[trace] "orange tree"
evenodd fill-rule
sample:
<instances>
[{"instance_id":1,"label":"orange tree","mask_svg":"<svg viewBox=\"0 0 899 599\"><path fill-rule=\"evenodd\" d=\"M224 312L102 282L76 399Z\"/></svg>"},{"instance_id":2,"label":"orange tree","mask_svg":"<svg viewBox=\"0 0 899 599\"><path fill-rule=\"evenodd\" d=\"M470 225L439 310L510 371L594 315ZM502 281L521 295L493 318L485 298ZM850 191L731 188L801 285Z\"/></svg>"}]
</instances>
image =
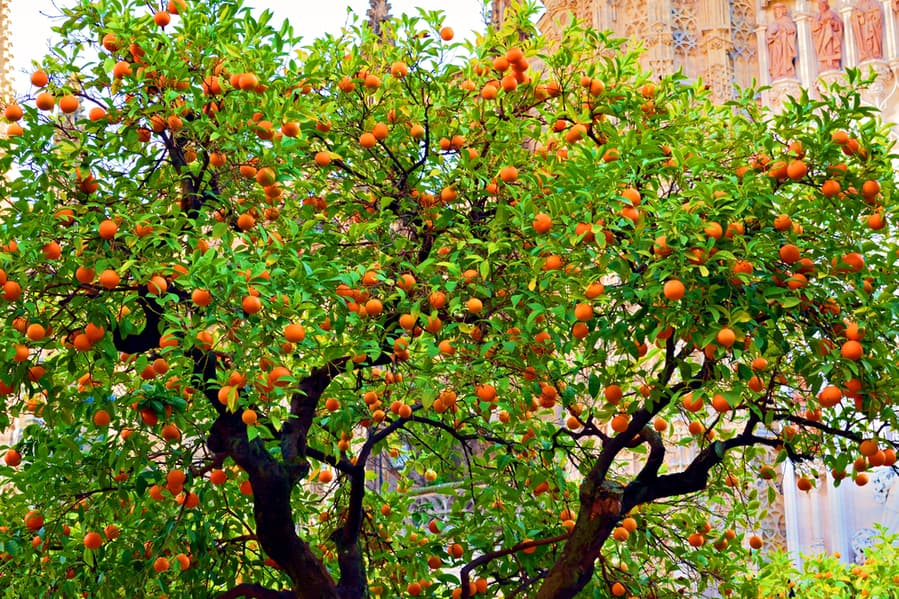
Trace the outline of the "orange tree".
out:
<instances>
[{"instance_id":1,"label":"orange tree","mask_svg":"<svg viewBox=\"0 0 899 599\"><path fill-rule=\"evenodd\" d=\"M428 596L665 597L716 584L725 592L751 593L753 582L740 574L762 499L756 482L790 459L813 481L815 464L842 476L895 460L883 431L896 425L896 247L887 233L895 190L890 140L854 90L788 103L779 116L761 110L749 95L727 107L712 106L701 88L674 77L650 78L622 42L574 25L551 47L522 19L471 44L455 42L437 13L395 20L380 39L360 26L301 49L286 25L278 29L233 1L179 2L156 14L133 0L77 3L57 28L63 41L39 65L32 92L6 108L10 137L3 142L2 299L2 425L30 413L35 420L4 456L0 573L7 596L141 596L300 597ZM686 464L666 463L666 453L679 444Z\"/></svg>"}]
</instances>

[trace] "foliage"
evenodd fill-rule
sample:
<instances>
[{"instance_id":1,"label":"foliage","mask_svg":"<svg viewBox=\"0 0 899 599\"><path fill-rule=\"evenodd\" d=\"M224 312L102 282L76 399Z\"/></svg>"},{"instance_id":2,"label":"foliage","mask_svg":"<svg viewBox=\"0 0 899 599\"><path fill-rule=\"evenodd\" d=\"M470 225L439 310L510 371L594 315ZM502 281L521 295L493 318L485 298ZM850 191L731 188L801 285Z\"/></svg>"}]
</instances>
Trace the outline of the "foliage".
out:
<instances>
[{"instance_id":1,"label":"foliage","mask_svg":"<svg viewBox=\"0 0 899 599\"><path fill-rule=\"evenodd\" d=\"M865 564L846 565L837 554L828 555L804 556L801 570L796 567L791 556L784 552L771 553L758 573L760 597L783 597L792 596L814 598L888 597L893 593L899 581L899 569L896 562L899 557L899 535L889 533L880 527L871 547L865 549Z\"/></svg>"},{"instance_id":2,"label":"foliage","mask_svg":"<svg viewBox=\"0 0 899 599\"><path fill-rule=\"evenodd\" d=\"M287 25L275 29L267 12L256 18L237 1L179 2L154 15L134 0L82 1L65 13L60 43L41 64L34 93L7 110L10 138L3 142L3 190L0 385L9 405L0 425L24 415L39 419L5 456L0 568L8 595L87 596L282 596L312 597L415 596L675 596L713 584L728 593L754 594L754 582L740 575L772 466L789 459L810 473L818 459L839 475L896 459L881 431L896 426L896 246L884 226L895 214L892 142L853 88L818 101L803 96L772 116L747 96L723 108L678 76L651 79L622 41L572 24L552 51L524 16L472 43L453 42L438 13L396 19L380 39L361 26L299 48Z\"/></svg>"}]
</instances>

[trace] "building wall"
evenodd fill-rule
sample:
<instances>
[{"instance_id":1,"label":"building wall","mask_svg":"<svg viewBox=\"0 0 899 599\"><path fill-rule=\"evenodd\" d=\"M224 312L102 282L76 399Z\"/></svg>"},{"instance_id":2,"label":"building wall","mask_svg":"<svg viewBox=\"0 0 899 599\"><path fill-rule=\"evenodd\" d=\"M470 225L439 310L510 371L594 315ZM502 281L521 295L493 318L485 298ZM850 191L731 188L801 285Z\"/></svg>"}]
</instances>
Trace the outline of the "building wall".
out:
<instances>
[{"instance_id":1,"label":"building wall","mask_svg":"<svg viewBox=\"0 0 899 599\"><path fill-rule=\"evenodd\" d=\"M801 87L810 90L813 96L824 92L824 84L842 78L847 67L874 68L878 79L865 95L866 101L882 110L884 119L895 123L899 118L899 0L833 0L831 7L842 21L842 39L839 45L839 69L820 64L814 34L821 10L818 2L799 0L772 2L765 0L544 0L545 10L538 23L540 29L552 39L573 16L597 28L610 29L619 35L639 40L647 50L642 59L644 67L658 74L668 74L680 68L689 79L702 78L718 102L732 97L735 84L745 88L754 81L773 88L761 95L760 102L776 108L786 93L797 93ZM792 61L792 76L771 74L777 60L774 56L777 46L769 37L777 27L777 6L783 6L794 29L795 57ZM863 59L858 31L854 24L855 17L868 2L880 7L881 26L879 33L882 49L878 57Z\"/></svg>"}]
</instances>

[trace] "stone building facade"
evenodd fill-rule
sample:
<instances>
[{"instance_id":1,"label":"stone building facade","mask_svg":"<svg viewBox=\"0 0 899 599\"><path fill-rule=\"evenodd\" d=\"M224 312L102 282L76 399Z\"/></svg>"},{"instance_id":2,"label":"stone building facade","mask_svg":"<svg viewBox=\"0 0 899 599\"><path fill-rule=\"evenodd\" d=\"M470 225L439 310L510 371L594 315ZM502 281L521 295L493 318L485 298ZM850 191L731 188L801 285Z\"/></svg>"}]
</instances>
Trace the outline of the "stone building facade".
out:
<instances>
[{"instance_id":1,"label":"stone building facade","mask_svg":"<svg viewBox=\"0 0 899 599\"><path fill-rule=\"evenodd\" d=\"M864 100L880 109L886 121L897 123L899 115L899 0L786 0L779 2L764 0L544 0L545 10L537 25L550 39L573 16L599 29L609 29L644 45L643 66L659 74L669 74L680 68L689 79L703 79L719 102L731 98L736 86L747 87L754 81L772 88L761 95L760 102L776 108L787 94L796 95L802 87L814 95L826 92L825 85L844 76L846 68L873 69L877 76L876 82L866 92ZM510 0L495 0L493 14L500 19Z\"/></svg>"}]
</instances>

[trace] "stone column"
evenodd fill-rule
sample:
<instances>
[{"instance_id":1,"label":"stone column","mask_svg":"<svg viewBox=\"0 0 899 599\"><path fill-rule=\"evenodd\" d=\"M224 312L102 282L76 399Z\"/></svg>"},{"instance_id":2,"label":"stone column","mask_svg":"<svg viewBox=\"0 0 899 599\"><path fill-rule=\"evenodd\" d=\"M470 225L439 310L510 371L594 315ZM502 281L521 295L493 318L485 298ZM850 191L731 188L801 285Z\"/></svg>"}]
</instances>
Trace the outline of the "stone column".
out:
<instances>
[{"instance_id":1,"label":"stone column","mask_svg":"<svg viewBox=\"0 0 899 599\"><path fill-rule=\"evenodd\" d=\"M799 0L796 5L796 9L792 15L797 27L797 47L796 74L803 88L811 89L817 73L817 58L811 31L811 21L813 17L807 0Z\"/></svg>"},{"instance_id":2,"label":"stone column","mask_svg":"<svg viewBox=\"0 0 899 599\"><path fill-rule=\"evenodd\" d=\"M730 14L727 0L699 0L698 17L700 33L699 48L705 63L705 67L702 72L702 76L705 82L712 90L713 99L718 102L730 99L733 92L733 74L730 62L729 52L732 48L732 42L730 30Z\"/></svg>"},{"instance_id":3,"label":"stone column","mask_svg":"<svg viewBox=\"0 0 899 599\"><path fill-rule=\"evenodd\" d=\"M831 534L831 551L839 552L844 563L848 563L851 558L850 532L847 523L846 510L848 499L846 491L847 487L845 483L838 487L834 487L832 475L827 474L829 513L829 526Z\"/></svg>"},{"instance_id":4,"label":"stone column","mask_svg":"<svg viewBox=\"0 0 899 599\"><path fill-rule=\"evenodd\" d=\"M760 23L755 31L757 39L758 55L759 83L763 85L769 85L771 81L769 70L768 54L767 49L766 33L767 23Z\"/></svg>"},{"instance_id":5,"label":"stone column","mask_svg":"<svg viewBox=\"0 0 899 599\"><path fill-rule=\"evenodd\" d=\"M884 20L884 41L883 45L884 59L891 62L894 59L899 59L899 39L897 39L897 19L899 19L899 13L893 10L894 4L891 0L882 0Z\"/></svg>"},{"instance_id":6,"label":"stone column","mask_svg":"<svg viewBox=\"0 0 899 599\"><path fill-rule=\"evenodd\" d=\"M650 66L656 76L668 75L674 71L674 56L672 22L672 0L657 0L648 4L648 20L651 32L648 37Z\"/></svg>"},{"instance_id":7,"label":"stone column","mask_svg":"<svg viewBox=\"0 0 899 599\"><path fill-rule=\"evenodd\" d=\"M792 462L788 460L783 464L783 481L784 509L787 532L787 549L795 566L801 567L802 562L800 542L799 521L801 514L799 510L795 472Z\"/></svg>"},{"instance_id":8,"label":"stone column","mask_svg":"<svg viewBox=\"0 0 899 599\"><path fill-rule=\"evenodd\" d=\"M843 62L844 68L857 66L858 62L858 50L857 43L852 25L852 17L854 4L851 5L843 3L838 10L844 23L844 34L845 54L843 58Z\"/></svg>"}]
</instances>

